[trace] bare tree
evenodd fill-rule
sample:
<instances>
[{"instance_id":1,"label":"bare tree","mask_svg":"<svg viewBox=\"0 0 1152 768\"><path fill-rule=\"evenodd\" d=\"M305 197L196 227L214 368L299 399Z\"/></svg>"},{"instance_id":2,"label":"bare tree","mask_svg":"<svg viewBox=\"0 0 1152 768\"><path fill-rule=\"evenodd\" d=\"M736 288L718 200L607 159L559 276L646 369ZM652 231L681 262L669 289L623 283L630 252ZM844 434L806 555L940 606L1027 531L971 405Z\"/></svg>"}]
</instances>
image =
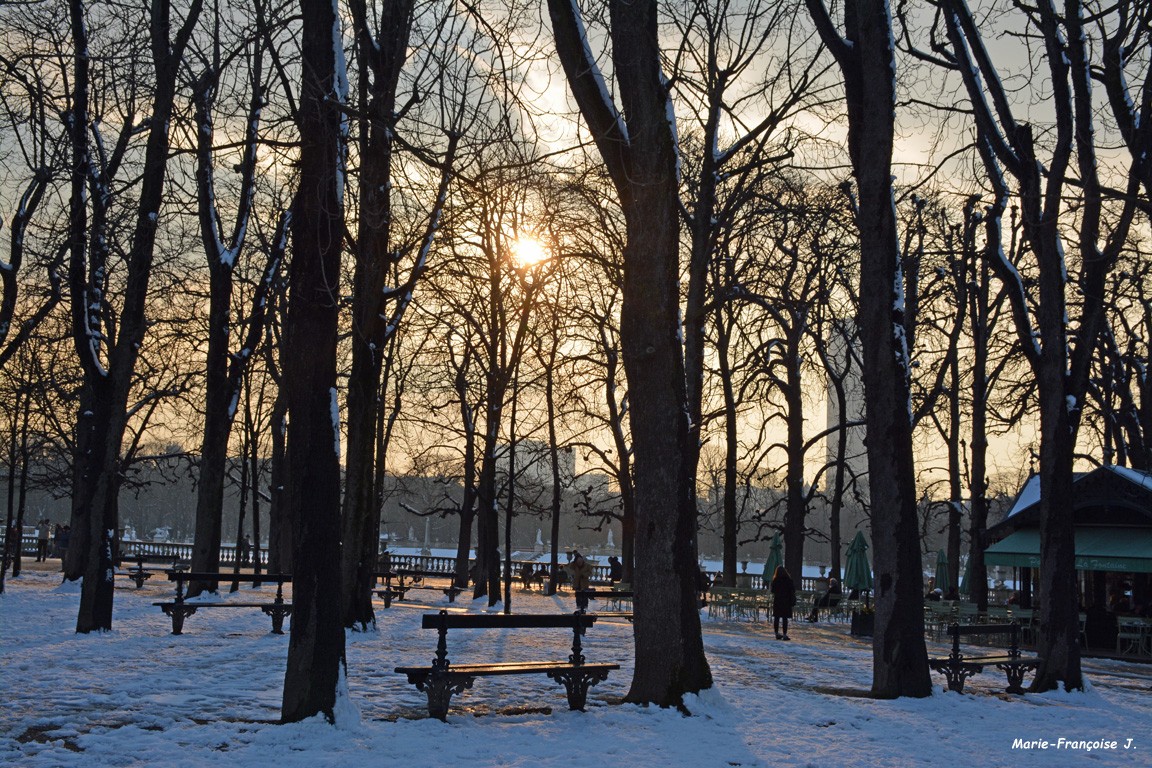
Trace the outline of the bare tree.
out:
<instances>
[{"instance_id":1,"label":"bare tree","mask_svg":"<svg viewBox=\"0 0 1152 768\"><path fill-rule=\"evenodd\" d=\"M223 78L221 14L216 10L212 48L205 69L194 89L194 121L196 128L196 186L201 239L205 250L209 279L209 305L204 420L197 490L196 532L191 563L194 572L215 572L219 570L224 486L229 439L240 397L243 378L264 334L264 326L271 290L284 255L282 247L268 250L265 266L246 317L234 317L234 279L247 243L255 199L259 135L262 111L266 102L264 75L264 46L257 41L248 60L250 94L239 163L235 167L240 177L237 208L232 228L228 235L221 215L214 163L214 109ZM248 326L239 346L232 348L232 328ZM188 594L193 596L216 585L189 583ZM288 216L281 216L281 228L288 227ZM273 240L283 244L283 233Z\"/></svg>"},{"instance_id":2,"label":"bare tree","mask_svg":"<svg viewBox=\"0 0 1152 768\"><path fill-rule=\"evenodd\" d=\"M675 124L668 87L661 72L657 2L609 2L612 57L622 108L616 108L589 48L584 23L574 2L551 0L548 5L559 56L570 87L615 186L627 224L621 321L622 356L630 391L645 395L631 401L630 423L635 452L636 523L635 622L636 666L628 700L669 706L680 703L683 695L709 687L713 683L703 647L697 601L698 567L696 545L695 455L688 416L683 349L679 336L678 247L678 178Z\"/></svg>"},{"instance_id":3,"label":"bare tree","mask_svg":"<svg viewBox=\"0 0 1152 768\"><path fill-rule=\"evenodd\" d=\"M1038 650L1045 661L1033 681L1032 689L1082 688L1072 495L1072 473L1077 431L1081 418L1091 361L1103 323L1105 279L1125 242L1132 220L1137 179L1130 175L1129 192L1109 233L1102 232L1105 194L1098 173L1090 72L1090 53L1085 32L1084 4L1070 0L1060 13L1052 2L1042 0L1026 15L1043 54L1039 62L1051 87L1048 92L1054 115L1054 136L1047 162L1040 161L1042 148L1033 125L1019 122L975 20L965 4L949 0L941 5L949 45L936 48L961 75L973 113L979 153L994 196L985 218L988 253L998 276L1007 286L1022 352L1030 364L1037 381L1041 428L1040 461L1041 617ZM1079 176L1079 322L1070 329L1069 282L1063 228L1065 195L1073 161ZM1025 240L1034 263L1036 282L1026 285L1017 266L1004 255L999 225L1011 194L1006 176L1015 180Z\"/></svg>"},{"instance_id":4,"label":"bare tree","mask_svg":"<svg viewBox=\"0 0 1152 768\"><path fill-rule=\"evenodd\" d=\"M855 211L861 248L859 329L862 340L872 521L873 565L876 576L876 621L873 639L873 695L878 697L927 696L931 691L923 622L922 569L918 535L911 418L909 353L906 336L904 295L892 178L892 155L896 100L895 58L888 0L849 0L844 3L844 33L838 30L822 0L806 0L825 46L831 51L843 74L848 120L848 146L859 200Z\"/></svg>"},{"instance_id":5,"label":"bare tree","mask_svg":"<svg viewBox=\"0 0 1152 768\"><path fill-rule=\"evenodd\" d=\"M710 281L719 244L737 216L753 201L760 179L792 154L795 134L780 129L807 102L819 99L820 59L801 54L807 43L795 25L794 5L755 1L748 3L690 2L680 18L673 7L671 11L682 41L670 68L676 89L683 94L699 141L682 141L689 171L682 197L684 216L691 239L684 323L685 362L691 432L689 445L700 446L703 422L704 362L707 328L724 300L723 287ZM726 527L724 538L724 570L727 578L734 579L736 560L736 532ZM787 52L773 55L775 47Z\"/></svg>"},{"instance_id":6,"label":"bare tree","mask_svg":"<svg viewBox=\"0 0 1152 768\"><path fill-rule=\"evenodd\" d=\"M376 467L386 459L376 453L383 415L379 398L386 353L406 313L427 263L440 223L457 160L457 148L467 116L477 106L467 102L468 84L456 81L445 62L436 60L469 28L451 9L421 8L430 35L414 47L411 40L416 10L415 0L395 0L381 5L376 20L369 17L368 6L361 0L350 4L357 36L363 116L360 122L360 211L356 241L353 298L352 360L348 392L348 453L343 518L344 551L342 612L346 627L365 626L373 621L371 593L376 568L381 500ZM418 158L427 160L439 177L438 185L426 191L430 199L423 225L405 235L396 224L393 197L397 195L395 168L399 148L411 148ZM422 101L422 92L434 89L430 81L439 73L445 76L439 84L440 121L447 140L434 160L430 151L413 148L415 141L401 139L403 118ZM400 103L403 69L412 48L425 52L417 61L407 103Z\"/></svg>"},{"instance_id":7,"label":"bare tree","mask_svg":"<svg viewBox=\"0 0 1152 768\"><path fill-rule=\"evenodd\" d=\"M345 671L345 637L340 609L341 581L339 427L336 358L341 253L344 241L343 194L345 127L342 109L348 97L340 19L332 0L301 0L301 81L298 110L300 135L299 186L292 208L292 251L283 381L288 404L289 496L293 534L293 613L281 713L282 721L295 722L321 713L330 722L335 722L337 691Z\"/></svg>"},{"instance_id":8,"label":"bare tree","mask_svg":"<svg viewBox=\"0 0 1152 768\"><path fill-rule=\"evenodd\" d=\"M111 629L113 596L113 537L118 525L117 492L121 445L129 415L127 405L133 374L147 327L145 312L171 141L170 127L184 51L199 18L202 2L192 0L179 24L168 1L151 5L147 17L154 84L147 116L141 124L125 120L111 152L105 151L90 105L89 9L82 0L70 0L74 58L72 108L68 117L72 154L72 171L69 224L69 273L74 344L85 377L77 425L77 451L71 528L74 543L69 548L66 572L69 578L84 577L77 622L77 632ZM119 312L112 311L107 294L111 252L109 213L117 195L113 182L131 138L139 130L146 136L139 190L127 254L123 299Z\"/></svg>"}]
</instances>

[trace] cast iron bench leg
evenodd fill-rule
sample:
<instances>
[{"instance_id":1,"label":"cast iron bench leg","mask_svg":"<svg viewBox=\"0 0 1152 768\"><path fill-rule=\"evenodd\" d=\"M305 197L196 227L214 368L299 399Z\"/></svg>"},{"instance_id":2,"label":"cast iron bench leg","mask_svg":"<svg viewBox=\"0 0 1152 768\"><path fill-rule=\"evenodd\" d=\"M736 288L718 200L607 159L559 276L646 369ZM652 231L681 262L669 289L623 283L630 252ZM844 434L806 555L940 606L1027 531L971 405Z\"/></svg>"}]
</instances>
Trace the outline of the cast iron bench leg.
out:
<instances>
[{"instance_id":1,"label":"cast iron bench leg","mask_svg":"<svg viewBox=\"0 0 1152 768\"><path fill-rule=\"evenodd\" d=\"M191 605L174 605L170 606L163 606L162 611L171 617L173 629L172 634L178 635L182 634L182 629L185 617L193 615L196 611L196 607Z\"/></svg>"},{"instance_id":2,"label":"cast iron bench leg","mask_svg":"<svg viewBox=\"0 0 1152 768\"><path fill-rule=\"evenodd\" d=\"M443 676L430 674L422 680L416 682L417 689L426 692L427 696L429 716L445 721L449 708L451 696L473 687L474 678L467 676Z\"/></svg>"},{"instance_id":3,"label":"cast iron bench leg","mask_svg":"<svg viewBox=\"0 0 1152 768\"><path fill-rule=\"evenodd\" d=\"M934 667L945 675L947 682L947 690L959 693L963 693L965 683L967 678L972 676L982 671L982 667L968 664L948 663L950 664L941 664Z\"/></svg>"},{"instance_id":4,"label":"cast iron bench leg","mask_svg":"<svg viewBox=\"0 0 1152 768\"><path fill-rule=\"evenodd\" d=\"M997 667L1005 672L1009 684L1006 690L1007 692L1017 694L1023 694L1024 692L1022 685L1024 678L1031 665L1023 664L996 664Z\"/></svg>"},{"instance_id":5,"label":"cast iron bench leg","mask_svg":"<svg viewBox=\"0 0 1152 768\"><path fill-rule=\"evenodd\" d=\"M548 672L548 677L564 685L566 690L570 709L582 712L585 708L588 689L597 683L605 680L607 676L607 670L586 670L576 669Z\"/></svg>"},{"instance_id":6,"label":"cast iron bench leg","mask_svg":"<svg viewBox=\"0 0 1152 768\"><path fill-rule=\"evenodd\" d=\"M262 611L271 617L273 625L272 632L276 634L283 634L283 623L285 616L291 615L291 608L281 605L275 605L262 607Z\"/></svg>"}]
</instances>

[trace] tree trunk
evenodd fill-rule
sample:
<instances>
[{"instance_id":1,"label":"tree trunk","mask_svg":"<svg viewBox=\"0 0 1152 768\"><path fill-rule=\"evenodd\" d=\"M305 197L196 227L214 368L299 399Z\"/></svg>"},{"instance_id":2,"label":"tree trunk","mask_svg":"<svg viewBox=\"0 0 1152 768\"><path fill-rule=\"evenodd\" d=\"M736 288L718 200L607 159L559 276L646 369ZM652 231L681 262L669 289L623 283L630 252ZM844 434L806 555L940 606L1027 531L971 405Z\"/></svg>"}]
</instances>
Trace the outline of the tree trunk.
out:
<instances>
[{"instance_id":1,"label":"tree trunk","mask_svg":"<svg viewBox=\"0 0 1152 768\"><path fill-rule=\"evenodd\" d=\"M785 415L787 455L786 488L787 496L783 535L785 567L794 579L798 588L801 584L807 508L804 486L804 459L805 453L803 387L800 366L800 346L803 322L796 312L791 312L782 353L785 357L786 378L783 387L787 410Z\"/></svg>"},{"instance_id":2,"label":"tree trunk","mask_svg":"<svg viewBox=\"0 0 1152 768\"><path fill-rule=\"evenodd\" d=\"M844 78L848 117L849 147L859 198L857 217L861 245L860 334L862 340L874 562L876 615L873 642L873 695L880 698L931 695L931 685L924 635L922 575L912 450L909 355L906 345L902 285L891 166L895 113L895 66L890 9L886 0L850 0L845 5L845 38L840 37L821 0L806 0L824 43L836 57Z\"/></svg>"},{"instance_id":3,"label":"tree trunk","mask_svg":"<svg viewBox=\"0 0 1152 768\"><path fill-rule=\"evenodd\" d=\"M1065 399L1063 365L1050 367L1049 376L1040 371L1041 430L1040 475L1040 564L1038 586L1041 610L1036 653L1045 660L1034 676L1031 690L1041 692L1058 688L1059 681L1063 681L1066 690L1083 688L1079 636L1079 609L1073 516L1073 474L1074 440Z\"/></svg>"},{"instance_id":4,"label":"tree trunk","mask_svg":"<svg viewBox=\"0 0 1152 768\"><path fill-rule=\"evenodd\" d=\"M343 521L344 558L341 566L344 588L340 608L346 627L366 627L375 620L371 601L378 546L371 533L378 528L380 511L375 490L375 464L384 458L375 454L380 417L380 395L383 358L393 324L386 322L389 268L396 255L391 250L391 204L393 144L397 81L405 61L411 29L413 0L389 0L380 7L380 39L373 36L365 4L360 0L351 4L360 42L361 98L367 116L362 120L361 211L354 285L355 321L352 336L352 365L348 390L348 449Z\"/></svg>"},{"instance_id":5,"label":"tree trunk","mask_svg":"<svg viewBox=\"0 0 1152 768\"><path fill-rule=\"evenodd\" d=\"M735 587L738 552L739 528L737 501L739 446L737 401L733 379L731 360L731 337L734 324L727 306L716 311L716 330L717 338L716 349L724 404L725 440L722 545L723 549L723 581L725 587Z\"/></svg>"},{"instance_id":6,"label":"tree trunk","mask_svg":"<svg viewBox=\"0 0 1152 768\"><path fill-rule=\"evenodd\" d=\"M668 89L661 72L656 2L627 3L616 0L609 3L612 57L622 103L620 111L609 101L574 4L562 0L548 0L558 52L568 80L615 184L626 219L625 271L621 317L621 348L631 399L630 421L634 450L636 520L635 618L634 629L636 664L628 701L666 706L680 704L684 695L710 687L713 682L703 648L697 599L696 501L694 456L679 319L678 165Z\"/></svg>"},{"instance_id":7,"label":"tree trunk","mask_svg":"<svg viewBox=\"0 0 1152 768\"><path fill-rule=\"evenodd\" d=\"M454 383L456 393L459 399L461 422L464 432L464 450L462 480L462 498L459 513L459 526L457 552L455 567L455 586L462 589L467 588L470 578L470 553L472 542L472 532L476 514L476 437L474 413L468 401L467 374L467 359L462 361L457 370ZM466 349L465 356L470 354Z\"/></svg>"},{"instance_id":8,"label":"tree trunk","mask_svg":"<svg viewBox=\"0 0 1152 768\"><path fill-rule=\"evenodd\" d=\"M973 247L969 269L974 284L969 292L972 343L973 347L970 501L970 589L969 600L977 605L979 610L986 611L988 602L987 566L984 557L984 551L988 544L987 537L988 504L987 499L987 454L988 448L987 427L988 381L989 294L989 272L986 258L981 260ZM998 232L1000 227L994 226L993 232ZM999 216L995 211L989 214Z\"/></svg>"},{"instance_id":9,"label":"tree trunk","mask_svg":"<svg viewBox=\"0 0 1152 768\"><path fill-rule=\"evenodd\" d=\"M288 400L282 376L270 416L270 431L272 444L270 482L268 574L291 574L293 570L294 537L293 532L294 509L288 484L290 475L289 458L290 451L287 444L287 422ZM287 357L285 349L283 357Z\"/></svg>"},{"instance_id":10,"label":"tree trunk","mask_svg":"<svg viewBox=\"0 0 1152 768\"><path fill-rule=\"evenodd\" d=\"M473 599L488 596L488 605L493 605L500 600L500 583L498 503L496 497L496 455L499 423L501 418L504 390L489 378L486 412L487 420L483 440L480 472L476 487L477 509L477 538L473 592Z\"/></svg>"},{"instance_id":11,"label":"tree trunk","mask_svg":"<svg viewBox=\"0 0 1152 768\"><path fill-rule=\"evenodd\" d=\"M343 147L341 107L346 95L339 20L333 0L302 0L302 78L299 107L300 136L299 189L294 203L292 232L294 249L289 278L290 288L284 381L288 397L289 488L294 501L293 610L281 715L283 722L296 722L322 713L329 722L336 722L337 691L345 671L344 629L340 613L341 577L339 436L336 358L340 260L344 228L342 203Z\"/></svg>"},{"instance_id":12,"label":"tree trunk","mask_svg":"<svg viewBox=\"0 0 1152 768\"><path fill-rule=\"evenodd\" d=\"M372 599L378 544L370 535L380 514L376 496L375 471L377 438L380 415L379 400L383 351L370 341L353 332L352 366L347 389L347 445L343 518L343 542L341 612L343 627L365 629L375 621Z\"/></svg>"},{"instance_id":13,"label":"tree trunk","mask_svg":"<svg viewBox=\"0 0 1152 768\"><path fill-rule=\"evenodd\" d=\"M127 255L122 305L114 320L103 316L105 300L93 295L103 287L89 283L89 276L107 269L108 242L103 234L105 213L114 194L112 180L93 171L87 135L89 124L87 83L89 50L83 0L70 3L76 66L75 104L72 116L73 181L70 205L70 286L72 290L73 339L84 378L81 413L78 418L77 456L73 503L73 541L80 530L79 545L85 552L70 560L69 577L84 574L76 631L111 630L113 594L113 558L118 519L117 495L119 488L120 452L127 421L127 402L147 325L146 310L159 217L162 206L170 144L170 125L180 64L188 40L197 23L202 4L196 0L189 7L182 26L172 35L170 3L154 2L149 9L151 60L155 77L152 110L147 129L139 191ZM86 227L86 184L92 184L94 212L92 225ZM99 330L116 331L114 339L104 338ZM106 364L100 361L100 349L106 349Z\"/></svg>"},{"instance_id":14,"label":"tree trunk","mask_svg":"<svg viewBox=\"0 0 1152 768\"><path fill-rule=\"evenodd\" d=\"M210 268L209 333L206 366L204 421L197 489L194 542L190 567L196 572L216 572L220 570L220 549L222 537L222 515L228 444L235 407L228 380L228 365L231 318L232 274L228 267L219 264ZM192 598L205 590L215 590L218 585L194 581L189 583L187 595Z\"/></svg>"}]
</instances>

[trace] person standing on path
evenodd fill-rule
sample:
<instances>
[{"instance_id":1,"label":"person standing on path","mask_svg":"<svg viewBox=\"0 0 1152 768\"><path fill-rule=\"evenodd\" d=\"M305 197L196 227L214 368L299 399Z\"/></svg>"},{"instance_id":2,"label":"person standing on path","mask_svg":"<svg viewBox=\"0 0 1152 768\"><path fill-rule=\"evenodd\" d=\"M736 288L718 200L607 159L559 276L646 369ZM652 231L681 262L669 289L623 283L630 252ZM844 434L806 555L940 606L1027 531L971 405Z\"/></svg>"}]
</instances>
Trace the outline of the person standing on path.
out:
<instances>
[{"instance_id":1,"label":"person standing on path","mask_svg":"<svg viewBox=\"0 0 1152 768\"><path fill-rule=\"evenodd\" d=\"M775 635L778 640L789 640L788 634L788 623L792 616L792 611L796 601L796 592L794 582L783 565L776 567L770 584L770 588L773 598L773 614ZM781 622L784 624L781 632Z\"/></svg>"},{"instance_id":2,"label":"person standing on path","mask_svg":"<svg viewBox=\"0 0 1152 768\"><path fill-rule=\"evenodd\" d=\"M47 517L40 519L37 526L37 553L36 562L46 562L49 555L49 544L51 533L51 524Z\"/></svg>"}]
</instances>

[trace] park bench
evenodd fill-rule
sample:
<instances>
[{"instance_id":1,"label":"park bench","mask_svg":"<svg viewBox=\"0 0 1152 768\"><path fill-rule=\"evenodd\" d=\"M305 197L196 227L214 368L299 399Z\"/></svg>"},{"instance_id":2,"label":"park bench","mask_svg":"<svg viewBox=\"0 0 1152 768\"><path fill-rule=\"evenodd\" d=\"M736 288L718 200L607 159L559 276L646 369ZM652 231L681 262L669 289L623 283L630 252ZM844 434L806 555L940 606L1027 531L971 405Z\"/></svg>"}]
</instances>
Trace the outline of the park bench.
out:
<instances>
[{"instance_id":1,"label":"park bench","mask_svg":"<svg viewBox=\"0 0 1152 768\"><path fill-rule=\"evenodd\" d=\"M176 596L174 601L154 602L172 621L172 634L181 635L185 618L204 608L257 608L271 617L274 634L283 634L283 619L292 613L292 604L283 600L283 584L291 581L291 574L256 574L209 572L195 572L184 570L167 571L168 579L176 582ZM184 594L187 581L220 582L236 581L257 583L277 582L276 596L272 602L228 602L186 601Z\"/></svg>"},{"instance_id":2,"label":"park bench","mask_svg":"<svg viewBox=\"0 0 1152 768\"><path fill-rule=\"evenodd\" d=\"M156 573L162 573L172 570L186 570L188 566L177 558L154 556L150 557L144 554L137 554L132 557L134 564L121 571L117 571L134 581L137 589L142 588L145 582ZM145 566L145 561L162 565L158 568L150 568Z\"/></svg>"},{"instance_id":3,"label":"park bench","mask_svg":"<svg viewBox=\"0 0 1152 768\"><path fill-rule=\"evenodd\" d=\"M621 610L621 601L631 601L634 592L621 590L605 590L588 589L574 591L578 611L585 614L589 613L588 609L590 600L605 600L611 608L605 611L597 611L591 614L601 618L617 617L625 618L631 621L633 617L632 611Z\"/></svg>"},{"instance_id":4,"label":"park bench","mask_svg":"<svg viewBox=\"0 0 1152 768\"><path fill-rule=\"evenodd\" d=\"M952 651L947 657L929 658L929 665L932 669L945 675L949 690L962 693L967 678L983 671L985 666L993 666L1004 671L1008 681L1007 693L1023 694L1022 682L1026 673L1037 668L1043 660L1037 657L1023 657L1019 648L1020 625L1016 622L1006 624L985 624L963 625L954 622L949 625L947 631L952 640ZM1006 653L998 654L967 656L961 653L960 642L961 636L1008 636L1008 646Z\"/></svg>"},{"instance_id":5,"label":"park bench","mask_svg":"<svg viewBox=\"0 0 1152 768\"><path fill-rule=\"evenodd\" d=\"M385 581L383 589L376 590L376 594L383 599L385 608L389 607L394 599L404 600L408 591L415 589L425 589L441 591L447 598L449 602L455 602L455 597L463 591L453 583L454 574L445 572L408 569L397 569L376 573L377 578L383 577ZM448 586L429 585L424 580L428 578L446 578L450 580ZM391 581L395 578L396 582Z\"/></svg>"},{"instance_id":6,"label":"park bench","mask_svg":"<svg viewBox=\"0 0 1152 768\"><path fill-rule=\"evenodd\" d=\"M587 628L594 624L597 616L578 613L571 614L459 614L443 610L435 614L423 614L421 628L438 630L437 651L430 667L396 667L396 672L407 676L408 681L427 694L429 716L445 721L452 695L471 688L476 677L514 675L541 674L565 686L570 709L584 711L588 688L606 678L609 671L619 669L619 665L612 663L587 664L583 655L581 638ZM560 628L572 630L572 651L567 661L537 661L452 664L447 655L447 634L449 629L538 630Z\"/></svg>"}]
</instances>

